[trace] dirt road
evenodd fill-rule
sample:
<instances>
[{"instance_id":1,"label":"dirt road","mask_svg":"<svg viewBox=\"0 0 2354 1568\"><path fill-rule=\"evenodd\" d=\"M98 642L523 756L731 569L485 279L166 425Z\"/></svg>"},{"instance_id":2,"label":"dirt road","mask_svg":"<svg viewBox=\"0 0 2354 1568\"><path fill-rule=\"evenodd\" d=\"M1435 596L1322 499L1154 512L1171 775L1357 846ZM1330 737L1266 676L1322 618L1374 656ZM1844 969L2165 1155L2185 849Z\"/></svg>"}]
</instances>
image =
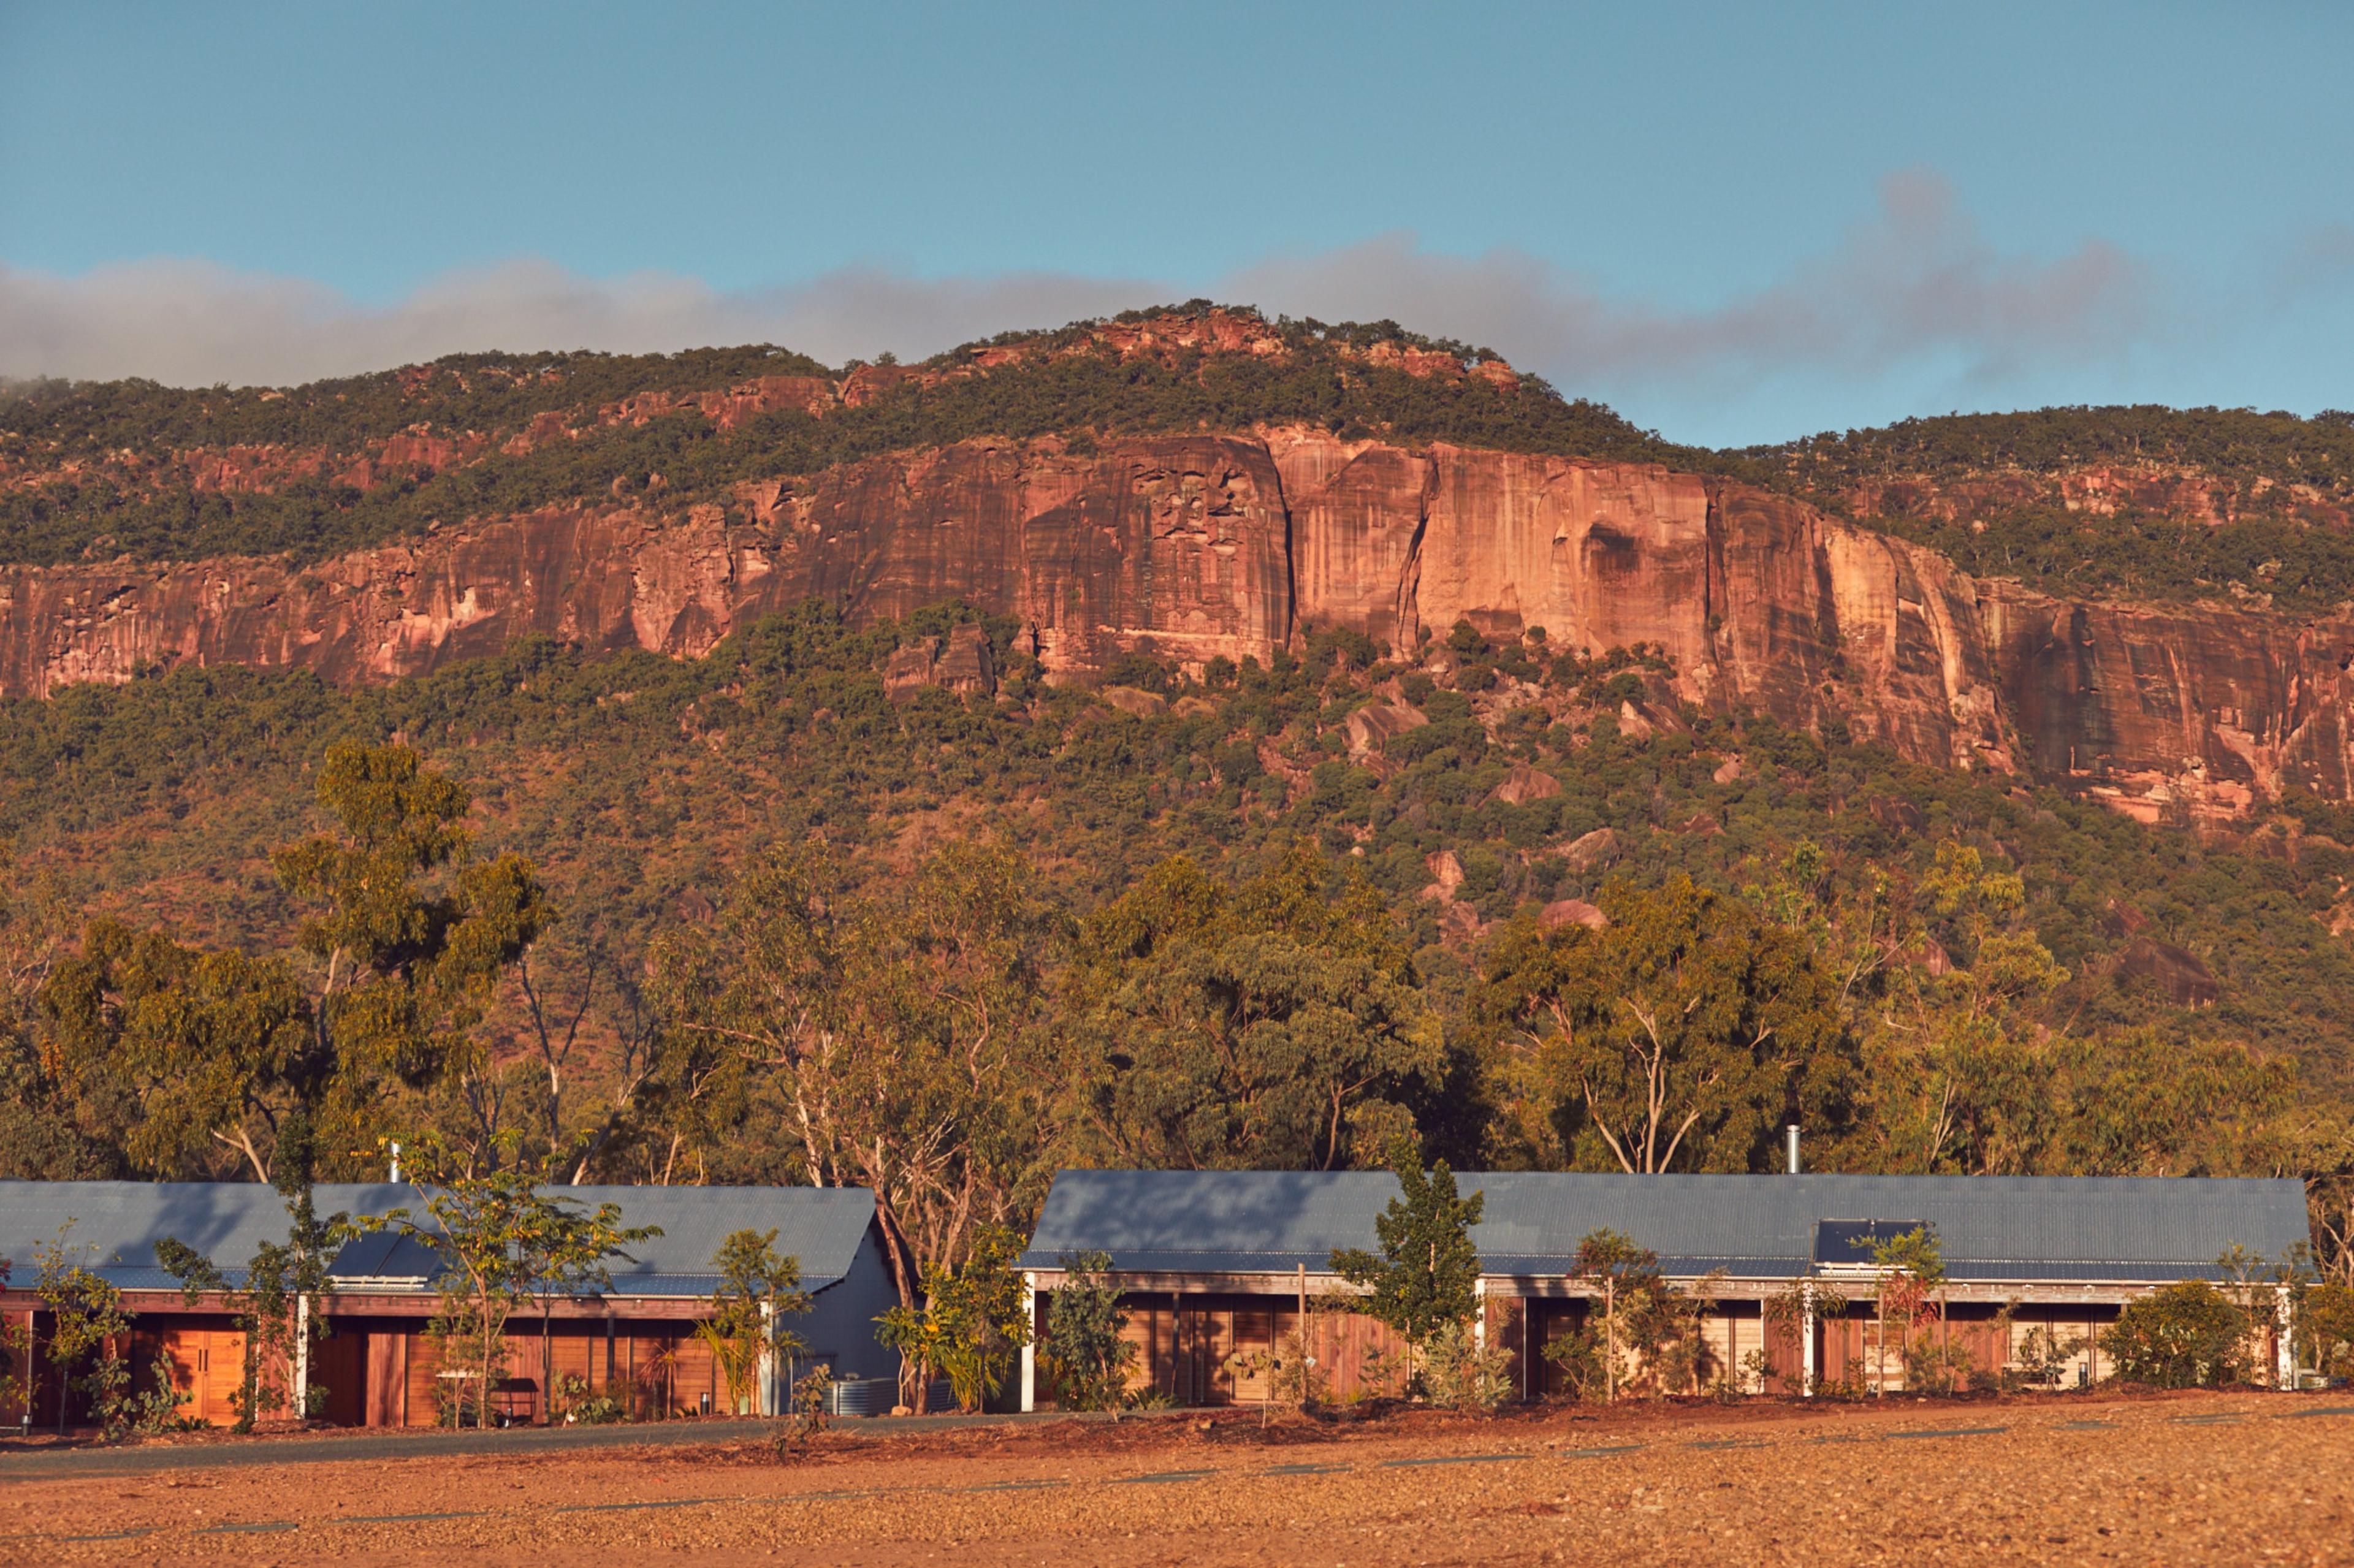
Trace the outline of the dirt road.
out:
<instances>
[{"instance_id":1,"label":"dirt road","mask_svg":"<svg viewBox=\"0 0 2354 1568\"><path fill-rule=\"evenodd\" d=\"M0 1562L463 1563L603 1563L648 1556L715 1563L1040 1565L1523 1563L2354 1563L2354 1401L2253 1394L1828 1406L1657 1407L1329 1425L1177 1417L892 1434L881 1423L831 1436L789 1466L755 1443L357 1458L291 1465L202 1463L140 1474L21 1475L0 1491Z\"/></svg>"}]
</instances>

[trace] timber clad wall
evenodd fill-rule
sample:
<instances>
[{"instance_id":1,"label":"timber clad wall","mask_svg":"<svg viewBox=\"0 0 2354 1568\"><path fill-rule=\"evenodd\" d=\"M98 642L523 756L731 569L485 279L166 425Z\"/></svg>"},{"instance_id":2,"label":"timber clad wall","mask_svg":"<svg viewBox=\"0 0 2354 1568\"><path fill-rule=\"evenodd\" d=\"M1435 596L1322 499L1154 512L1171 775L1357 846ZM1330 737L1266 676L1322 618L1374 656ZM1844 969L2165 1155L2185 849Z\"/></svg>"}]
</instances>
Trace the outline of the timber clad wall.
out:
<instances>
[{"instance_id":1,"label":"timber clad wall","mask_svg":"<svg viewBox=\"0 0 2354 1568\"><path fill-rule=\"evenodd\" d=\"M444 1423L443 1393L455 1380L443 1379L441 1349L415 1320L335 1318L312 1351L311 1387L324 1393L321 1419L335 1425L429 1427ZM706 1394L716 1413L726 1413L726 1392L711 1352L684 1322L655 1326L619 1324L610 1337L599 1320L553 1323L545 1345L557 1389L567 1376L580 1378L592 1394L614 1393L634 1421L698 1414ZM174 1384L190 1397L178 1409L178 1417L223 1427L234 1424L243 1375L244 1336L224 1318L140 1312L126 1348L139 1389L149 1388L159 1355L168 1361ZM507 1374L493 1395L493 1408L521 1421L545 1419L543 1347L536 1322L517 1320L508 1337ZM43 1353L33 1412L37 1427L55 1426L59 1380ZM281 1392L292 1387L282 1359L261 1367L262 1381ZM86 1424L86 1401L77 1390L67 1406L68 1425ZM23 1413L21 1402L0 1411L0 1423L13 1425ZM48 1326L45 1313L37 1323L45 1348Z\"/></svg>"},{"instance_id":2,"label":"timber clad wall","mask_svg":"<svg viewBox=\"0 0 2354 1568\"><path fill-rule=\"evenodd\" d=\"M1300 1320L1297 1296L1141 1291L1123 1295L1123 1340L1138 1348L1128 1379L1131 1393L1156 1393L1181 1406L1252 1404L1275 1396L1266 1364L1279 1353L1288 1356ZM1311 1302L1308 1341L1321 1398L1337 1402L1395 1392L1404 1362L1405 1343L1387 1328L1361 1314L1321 1309ZM1038 1374L1037 1401L1042 1406L1055 1404L1053 1383L1042 1367ZM1035 1328L1043 1331L1046 1301L1042 1292Z\"/></svg>"},{"instance_id":3,"label":"timber clad wall","mask_svg":"<svg viewBox=\"0 0 2354 1568\"><path fill-rule=\"evenodd\" d=\"M1179 1405L1250 1404L1275 1396L1259 1358L1288 1354L1299 1318L1296 1296L1144 1290L1123 1295L1123 1339L1138 1349L1128 1380L1132 1394L1156 1393ZM2023 1370L2030 1336L2047 1330L2058 1341L2080 1341L2059 1369L2057 1386L2071 1388L2105 1375L2097 1336L2117 1315L2113 1304L2018 1308L2007 1325L1992 1304L1954 1303L1948 1320L1916 1331L1967 1356L1963 1384ZM1797 1330L1769 1321L1756 1301L1724 1301L1702 1319L1698 1386L1657 1391L1670 1393L1708 1393L1725 1387L1744 1394L1794 1395L1801 1391L1805 1357ZM1522 1399L1567 1398L1573 1393L1560 1367L1543 1354L1547 1344L1598 1320L1599 1304L1575 1298L1521 1298L1490 1293L1481 1302L1487 1343L1506 1352L1508 1382ZM1405 1346L1389 1329L1361 1314L1311 1305L1310 1342L1320 1400L1336 1403L1397 1393L1403 1379ZM1892 1330L1885 1361L1878 1355L1878 1326L1867 1301L1816 1324L1818 1385L1825 1393L1902 1393L1907 1385L1899 1337ZM1051 1377L1039 1370L1035 1401L1042 1409L1056 1403ZM2260 1330L2252 1341L2258 1366L2270 1364L2271 1334ZM1046 1302L1042 1290L1036 1325L1043 1331ZM1625 1372L1638 1372L1630 1354Z\"/></svg>"},{"instance_id":4,"label":"timber clad wall","mask_svg":"<svg viewBox=\"0 0 2354 1568\"><path fill-rule=\"evenodd\" d=\"M726 1392L708 1347L694 1338L690 1325L620 1326L609 1336L601 1321L557 1321L543 1340L536 1320L517 1319L508 1336L507 1373L493 1393L493 1408L519 1421L540 1421L551 1414L548 1393L560 1412L565 1379L578 1378L591 1395L613 1395L635 1421L698 1414L706 1394L716 1413L726 1413ZM354 1425L426 1427L446 1423L442 1400L455 1380L440 1377L444 1363L440 1345L416 1328L384 1325L353 1330L338 1320L336 1333L365 1348L361 1368L365 1399Z\"/></svg>"}]
</instances>

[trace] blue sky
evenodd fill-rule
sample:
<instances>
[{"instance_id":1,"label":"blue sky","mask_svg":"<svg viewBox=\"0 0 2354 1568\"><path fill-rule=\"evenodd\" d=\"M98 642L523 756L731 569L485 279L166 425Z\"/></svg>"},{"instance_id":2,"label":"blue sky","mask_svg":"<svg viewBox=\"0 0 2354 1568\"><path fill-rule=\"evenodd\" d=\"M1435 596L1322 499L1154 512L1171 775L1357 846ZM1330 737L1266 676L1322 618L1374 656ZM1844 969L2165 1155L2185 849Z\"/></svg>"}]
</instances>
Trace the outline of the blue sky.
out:
<instances>
[{"instance_id":1,"label":"blue sky","mask_svg":"<svg viewBox=\"0 0 2354 1568\"><path fill-rule=\"evenodd\" d=\"M144 374L180 382L291 378L466 347L656 347L769 336L839 361L1200 292L1328 317L1379 315L1479 341L1680 439L1734 443L1955 408L2116 400L2354 407L2354 7L2341 5L0 5L0 374Z\"/></svg>"}]
</instances>

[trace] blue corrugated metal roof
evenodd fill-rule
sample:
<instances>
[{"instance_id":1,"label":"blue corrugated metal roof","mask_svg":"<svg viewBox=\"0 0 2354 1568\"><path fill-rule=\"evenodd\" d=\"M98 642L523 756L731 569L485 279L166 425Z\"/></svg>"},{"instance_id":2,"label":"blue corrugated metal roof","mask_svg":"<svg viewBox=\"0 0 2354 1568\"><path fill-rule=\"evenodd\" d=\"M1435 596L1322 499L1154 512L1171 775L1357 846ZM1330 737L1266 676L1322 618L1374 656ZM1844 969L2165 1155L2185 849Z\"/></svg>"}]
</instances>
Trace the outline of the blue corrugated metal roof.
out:
<instances>
[{"instance_id":1,"label":"blue corrugated metal roof","mask_svg":"<svg viewBox=\"0 0 2354 1568\"><path fill-rule=\"evenodd\" d=\"M184 1183L0 1181L0 1255L13 1262L11 1283L21 1289L35 1277L37 1253L66 1229L66 1245L77 1261L127 1288L175 1288L176 1283L156 1268L154 1244L172 1236L208 1256L232 1282L241 1282L245 1264L264 1242L284 1243L288 1221L282 1198L259 1183ZM778 1231L777 1250L798 1258L806 1288L819 1289L846 1276L875 1213L872 1192L864 1188L581 1186L548 1189L550 1194L590 1209L609 1201L620 1206L624 1225L658 1225L664 1234L630 1246L609 1265L617 1295L684 1296L706 1295L716 1283L712 1259L725 1237L737 1230ZM380 1215L398 1206L425 1219L425 1192L408 1184L321 1184L313 1194L318 1213ZM338 1257L339 1274L356 1278L412 1278L420 1267L414 1245L378 1236L356 1242Z\"/></svg>"},{"instance_id":2,"label":"blue corrugated metal roof","mask_svg":"<svg viewBox=\"0 0 2354 1568\"><path fill-rule=\"evenodd\" d=\"M1563 1274L1584 1235L1605 1226L1629 1235L1680 1273L1716 1269L1755 1277L1787 1277L1810 1268L1823 1222L1921 1221L1935 1227L1949 1274L1957 1280L2164 1280L2212 1274L2215 1258L2234 1243L2277 1260L2308 1234L2302 1185L2291 1180L1627 1175L1515 1172L1458 1174L1460 1190L1486 1193L1484 1216L1472 1239L1493 1273ZM1052 1268L1066 1253L1103 1250L1122 1268L1143 1272L1258 1273L1325 1268L1332 1249L1373 1245L1373 1220L1398 1190L1389 1173L1062 1171L1055 1179L1024 1264Z\"/></svg>"}]
</instances>

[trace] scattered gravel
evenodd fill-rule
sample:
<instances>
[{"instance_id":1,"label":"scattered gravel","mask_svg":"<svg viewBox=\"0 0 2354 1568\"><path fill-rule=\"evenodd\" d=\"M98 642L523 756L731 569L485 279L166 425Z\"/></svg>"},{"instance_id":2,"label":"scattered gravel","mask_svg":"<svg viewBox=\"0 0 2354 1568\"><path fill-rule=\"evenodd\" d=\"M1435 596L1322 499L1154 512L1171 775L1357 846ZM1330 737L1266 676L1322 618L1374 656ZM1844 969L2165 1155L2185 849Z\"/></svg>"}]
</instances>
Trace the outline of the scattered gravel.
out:
<instances>
[{"instance_id":1,"label":"scattered gravel","mask_svg":"<svg viewBox=\"0 0 2354 1568\"><path fill-rule=\"evenodd\" d=\"M1611 1564L1949 1563L2343 1563L2354 1560L2354 1403L2346 1396L2240 1394L1830 1405L1659 1406L1513 1414L1485 1422L1422 1414L1356 1423L1273 1422L1241 1414L893 1435L885 1425L835 1433L788 1465L757 1443L228 1466L201 1463L139 1476L27 1477L0 1493L0 1562L442 1563L618 1562L650 1553L708 1563L1055 1565L1494 1563L1607 1562Z\"/></svg>"}]
</instances>

